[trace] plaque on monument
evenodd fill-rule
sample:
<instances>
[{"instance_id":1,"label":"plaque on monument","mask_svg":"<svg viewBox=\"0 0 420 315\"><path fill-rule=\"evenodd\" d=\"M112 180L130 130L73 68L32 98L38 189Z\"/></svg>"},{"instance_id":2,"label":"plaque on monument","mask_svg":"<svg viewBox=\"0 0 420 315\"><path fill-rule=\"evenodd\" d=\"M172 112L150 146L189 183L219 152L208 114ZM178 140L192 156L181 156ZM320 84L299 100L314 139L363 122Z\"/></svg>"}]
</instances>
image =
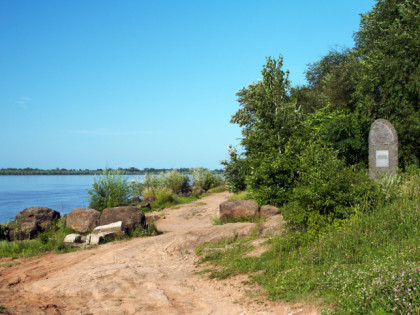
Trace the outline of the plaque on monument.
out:
<instances>
[{"instance_id":1,"label":"plaque on monument","mask_svg":"<svg viewBox=\"0 0 420 315\"><path fill-rule=\"evenodd\" d=\"M369 175L373 178L379 180L383 174L390 175L396 175L396 171L398 166L398 139L396 131L392 124L388 121L384 119L377 119L372 125L369 134Z\"/></svg>"},{"instance_id":2,"label":"plaque on monument","mask_svg":"<svg viewBox=\"0 0 420 315\"><path fill-rule=\"evenodd\" d=\"M376 153L376 167L389 167L389 151L387 150L377 150Z\"/></svg>"}]
</instances>

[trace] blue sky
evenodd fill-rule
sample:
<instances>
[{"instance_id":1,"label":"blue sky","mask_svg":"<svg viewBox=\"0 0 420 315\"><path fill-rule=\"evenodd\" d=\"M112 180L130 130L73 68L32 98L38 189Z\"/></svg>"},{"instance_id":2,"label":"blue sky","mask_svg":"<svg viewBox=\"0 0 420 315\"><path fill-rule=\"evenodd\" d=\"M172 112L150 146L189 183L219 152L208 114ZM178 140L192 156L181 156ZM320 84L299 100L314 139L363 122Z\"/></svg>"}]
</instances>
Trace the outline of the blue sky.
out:
<instances>
[{"instance_id":1,"label":"blue sky","mask_svg":"<svg viewBox=\"0 0 420 315\"><path fill-rule=\"evenodd\" d=\"M231 115L238 109L235 92L261 78L261 70L268 55L276 58L281 54L293 85L305 83L304 73L307 64L318 60L336 46L353 47L353 33L359 29L360 14L370 11L375 2L371 0L231 1L158 1L124 1L92 0L86 1L0 0L0 103L1 113L0 136L0 168L16 167L86 169L109 167L167 168L192 167L221 168L219 162L226 158L228 144L237 144L240 133L239 127L229 123Z\"/></svg>"}]
</instances>

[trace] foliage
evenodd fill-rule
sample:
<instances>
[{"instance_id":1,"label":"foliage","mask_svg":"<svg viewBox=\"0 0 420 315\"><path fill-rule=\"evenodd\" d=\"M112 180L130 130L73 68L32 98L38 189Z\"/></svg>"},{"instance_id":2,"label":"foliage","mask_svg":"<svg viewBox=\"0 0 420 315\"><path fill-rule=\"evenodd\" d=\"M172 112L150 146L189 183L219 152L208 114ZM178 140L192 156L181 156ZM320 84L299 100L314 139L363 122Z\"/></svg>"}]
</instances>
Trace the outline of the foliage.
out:
<instances>
[{"instance_id":1,"label":"foliage","mask_svg":"<svg viewBox=\"0 0 420 315\"><path fill-rule=\"evenodd\" d=\"M241 143L245 150L245 154L247 161L251 166L257 164L261 159L267 155L277 154L282 152L289 138L297 128L301 118L301 114L295 103L290 102L289 97L290 83L288 77L288 72L282 71L283 59L274 60L269 57L262 70L263 80L248 86L248 88L244 88L237 93L239 103L241 107L232 117L231 122L239 125L242 129L242 133L243 137Z\"/></svg>"},{"instance_id":2,"label":"foliage","mask_svg":"<svg viewBox=\"0 0 420 315\"><path fill-rule=\"evenodd\" d=\"M240 157L238 153L236 148L229 146L228 148L229 160L225 160L220 163L225 166L224 173L224 178L226 182L227 187L229 191L237 193L237 192L242 191L246 189L246 185L245 180L247 172L247 165L244 159Z\"/></svg>"},{"instance_id":3,"label":"foliage","mask_svg":"<svg viewBox=\"0 0 420 315\"><path fill-rule=\"evenodd\" d=\"M361 16L360 30L355 34L356 49L355 53L360 62L360 71L354 73L354 79L357 83L353 98L357 100L358 111L369 117L373 120L379 118L385 118L393 123L398 133L401 150L400 157L403 166L410 164L414 159L417 163L420 156L420 116L419 112L420 96L420 55L419 51L420 41L420 3L415 0L378 0L372 11Z\"/></svg>"},{"instance_id":4,"label":"foliage","mask_svg":"<svg viewBox=\"0 0 420 315\"><path fill-rule=\"evenodd\" d=\"M259 257L249 257L243 254L252 249L244 240L238 240L238 246L231 242L222 250L205 256L201 261L210 261L218 267L212 274L219 277L224 277L242 273L256 273L250 276L253 280L263 285L272 298L293 301L309 298L315 296L325 304L335 305L335 309L329 313L346 314L418 313L420 309L419 296L420 274L420 254L418 250L420 243L420 230L417 225L420 218L420 174L402 175L398 178L383 184L384 194L390 198L378 200L373 206L367 199L354 208L354 215L343 221L336 221L314 237L311 230L290 230L270 240L271 248ZM363 211L373 207L372 211Z\"/></svg>"},{"instance_id":5,"label":"foliage","mask_svg":"<svg viewBox=\"0 0 420 315\"><path fill-rule=\"evenodd\" d=\"M132 180L128 182L128 186L129 194L131 197L140 197L143 195L144 187L144 183L137 178L134 180Z\"/></svg>"},{"instance_id":6,"label":"foliage","mask_svg":"<svg viewBox=\"0 0 420 315\"><path fill-rule=\"evenodd\" d=\"M114 170L105 168L102 173L102 175L94 179L94 182L91 189L86 189L89 195L90 201L89 207L97 210L101 211L106 208L110 208L118 206L127 204L130 196L130 191L128 182L126 177L118 170Z\"/></svg>"},{"instance_id":7,"label":"foliage","mask_svg":"<svg viewBox=\"0 0 420 315\"><path fill-rule=\"evenodd\" d=\"M161 177L160 178L162 182L162 186L172 190L173 193L177 194L179 193L189 185L189 179L188 175L184 175L182 174L178 171L174 169L174 170L169 171L164 173L161 173Z\"/></svg>"},{"instance_id":8,"label":"foliage","mask_svg":"<svg viewBox=\"0 0 420 315\"><path fill-rule=\"evenodd\" d=\"M370 126L366 126L359 118L356 113L351 112L347 109L334 109L330 103L315 112L307 115L303 123L304 127L300 135L301 138L306 138L312 141L320 141L328 145L337 150L338 157L346 162L346 165L353 165L358 164L366 166L368 157L368 134Z\"/></svg>"},{"instance_id":9,"label":"foliage","mask_svg":"<svg viewBox=\"0 0 420 315\"><path fill-rule=\"evenodd\" d=\"M193 183L196 189L203 189L206 191L210 189L211 188L215 187L221 183L221 177L219 176L214 175L210 170L201 168L197 168L192 171L192 177Z\"/></svg>"},{"instance_id":10,"label":"foliage","mask_svg":"<svg viewBox=\"0 0 420 315\"><path fill-rule=\"evenodd\" d=\"M354 211L354 206L363 203L367 205L377 201L380 195L377 186L373 180L369 178L366 172L362 172L353 167L346 167L344 162L337 157L336 151L317 142L307 143L304 149L296 156L297 170L298 178L291 192L289 202L284 209L283 214L286 219L295 224L302 226L308 226L314 229L314 225L320 227L335 220L342 220L348 218ZM370 209L363 209L366 211Z\"/></svg>"}]
</instances>

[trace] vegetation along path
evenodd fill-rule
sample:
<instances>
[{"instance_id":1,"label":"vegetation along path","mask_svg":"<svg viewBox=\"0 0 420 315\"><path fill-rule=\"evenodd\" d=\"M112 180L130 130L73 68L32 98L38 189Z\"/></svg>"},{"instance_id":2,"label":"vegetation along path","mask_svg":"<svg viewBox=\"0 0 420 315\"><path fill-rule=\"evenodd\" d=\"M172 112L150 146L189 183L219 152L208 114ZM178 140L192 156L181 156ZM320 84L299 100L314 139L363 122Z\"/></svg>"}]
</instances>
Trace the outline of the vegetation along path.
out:
<instances>
[{"instance_id":1,"label":"vegetation along path","mask_svg":"<svg viewBox=\"0 0 420 315\"><path fill-rule=\"evenodd\" d=\"M224 192L211 195L176 209L165 209L155 214L161 217L157 222L158 229L165 232L158 236L109 243L90 249L64 254L51 253L9 266L0 267L0 304L13 314L258 314L318 314L317 308L309 305L278 303L267 300L256 285L245 284L247 277L242 276L224 280L212 280L206 275L197 273L205 267L197 264L198 259L193 250L201 243L229 237L235 234L242 236L252 233L255 223L240 223L220 225L212 225L212 220L218 212L218 205L229 198L229 193ZM275 223L268 221L264 225L279 228L283 222L277 218Z\"/></svg>"}]
</instances>

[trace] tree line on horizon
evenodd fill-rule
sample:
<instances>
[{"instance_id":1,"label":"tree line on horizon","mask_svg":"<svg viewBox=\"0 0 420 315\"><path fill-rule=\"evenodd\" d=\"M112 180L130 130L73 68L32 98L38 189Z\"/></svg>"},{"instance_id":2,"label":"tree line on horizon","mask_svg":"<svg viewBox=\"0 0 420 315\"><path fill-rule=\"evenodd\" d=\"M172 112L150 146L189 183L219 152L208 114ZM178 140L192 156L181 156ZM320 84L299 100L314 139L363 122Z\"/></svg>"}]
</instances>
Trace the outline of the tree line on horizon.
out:
<instances>
[{"instance_id":1,"label":"tree line on horizon","mask_svg":"<svg viewBox=\"0 0 420 315\"><path fill-rule=\"evenodd\" d=\"M45 169L31 168L2 168L0 171L0 175L98 175L103 173L103 169L99 169L93 170L86 169L82 170L60 168L44 170ZM176 169L156 168L149 168L139 169L135 167L131 167L129 168L117 168L116 170L120 171L123 175L141 175L156 174L165 173L172 170L176 170L181 173L191 174L194 168L180 168ZM216 169L211 171L214 173L221 173L224 171L221 169Z\"/></svg>"}]
</instances>

